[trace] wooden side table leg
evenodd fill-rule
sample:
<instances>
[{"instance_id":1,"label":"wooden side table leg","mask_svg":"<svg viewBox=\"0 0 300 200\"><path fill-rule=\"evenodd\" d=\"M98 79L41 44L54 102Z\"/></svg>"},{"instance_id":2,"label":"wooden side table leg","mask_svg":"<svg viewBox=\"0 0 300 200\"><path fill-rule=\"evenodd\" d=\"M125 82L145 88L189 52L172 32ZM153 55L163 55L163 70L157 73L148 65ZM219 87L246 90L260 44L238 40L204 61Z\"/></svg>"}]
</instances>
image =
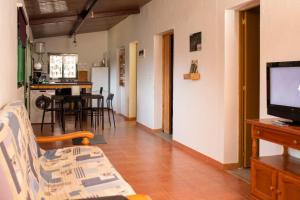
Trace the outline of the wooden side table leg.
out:
<instances>
[{"instance_id":1,"label":"wooden side table leg","mask_svg":"<svg viewBox=\"0 0 300 200\"><path fill-rule=\"evenodd\" d=\"M253 127L252 128L251 132L252 130L252 159L257 159L258 155L258 147L257 145L258 141L255 136L255 131Z\"/></svg>"}]
</instances>

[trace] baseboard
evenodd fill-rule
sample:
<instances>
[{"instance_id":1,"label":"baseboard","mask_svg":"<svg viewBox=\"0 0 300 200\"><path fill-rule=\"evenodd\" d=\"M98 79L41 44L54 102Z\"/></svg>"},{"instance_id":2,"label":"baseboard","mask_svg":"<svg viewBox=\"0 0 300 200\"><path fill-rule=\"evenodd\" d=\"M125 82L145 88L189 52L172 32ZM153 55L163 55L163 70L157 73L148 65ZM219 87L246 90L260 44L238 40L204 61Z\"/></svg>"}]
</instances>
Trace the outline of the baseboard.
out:
<instances>
[{"instance_id":1,"label":"baseboard","mask_svg":"<svg viewBox=\"0 0 300 200\"><path fill-rule=\"evenodd\" d=\"M123 120L130 121L136 121L136 117L132 117L130 118L124 115L119 113L118 115L123 118L125 119Z\"/></svg>"},{"instance_id":2,"label":"baseboard","mask_svg":"<svg viewBox=\"0 0 300 200\"><path fill-rule=\"evenodd\" d=\"M186 146L187 145L182 144L179 142L174 140L173 143L174 146L180 149L197 158L202 161L204 161L218 169L223 170L227 170L236 169L240 167L239 163L235 163L223 164L220 162L214 159L199 152Z\"/></svg>"},{"instance_id":3,"label":"baseboard","mask_svg":"<svg viewBox=\"0 0 300 200\"><path fill-rule=\"evenodd\" d=\"M226 164L223 164L223 169L226 170L230 170L237 169L241 167L239 163L230 163Z\"/></svg>"},{"instance_id":4,"label":"baseboard","mask_svg":"<svg viewBox=\"0 0 300 200\"><path fill-rule=\"evenodd\" d=\"M173 140L173 146L174 146L182 150L198 159L207 163L218 169L223 170L227 170L236 169L240 167L239 163L235 163L223 164L220 162L195 150L177 141ZM149 133L156 134L161 132L163 130L161 129L152 129L138 122L136 122L137 126Z\"/></svg>"},{"instance_id":5,"label":"baseboard","mask_svg":"<svg viewBox=\"0 0 300 200\"><path fill-rule=\"evenodd\" d=\"M163 130L161 129L152 129L138 122L136 122L137 126L141 128L147 132L149 133L156 134L161 132Z\"/></svg>"},{"instance_id":6,"label":"baseboard","mask_svg":"<svg viewBox=\"0 0 300 200\"><path fill-rule=\"evenodd\" d=\"M128 121L136 121L136 117L132 117L130 118L125 119Z\"/></svg>"},{"instance_id":7,"label":"baseboard","mask_svg":"<svg viewBox=\"0 0 300 200\"><path fill-rule=\"evenodd\" d=\"M173 143L174 146L184 151L198 159L202 161L204 161L209 164L213 166L218 169L223 170L223 164L218 161L211 158L195 150L190 148L183 144L174 140Z\"/></svg>"}]
</instances>

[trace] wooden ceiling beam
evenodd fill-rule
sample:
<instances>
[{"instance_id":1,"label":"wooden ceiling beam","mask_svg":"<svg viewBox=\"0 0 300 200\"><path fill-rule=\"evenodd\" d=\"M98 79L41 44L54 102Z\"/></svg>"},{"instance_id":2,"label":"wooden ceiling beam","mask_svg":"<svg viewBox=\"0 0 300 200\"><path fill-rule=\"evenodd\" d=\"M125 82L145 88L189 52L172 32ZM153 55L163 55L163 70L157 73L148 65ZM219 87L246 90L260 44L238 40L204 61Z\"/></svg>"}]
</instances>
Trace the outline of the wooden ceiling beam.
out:
<instances>
[{"instance_id":1,"label":"wooden ceiling beam","mask_svg":"<svg viewBox=\"0 0 300 200\"><path fill-rule=\"evenodd\" d=\"M43 24L56 23L70 21L75 21L80 17L76 15L71 15L73 16L54 17L46 18L41 18L31 19L30 21L30 25L39 25ZM141 10L137 9L131 9L129 10L124 10L108 12L98 12L94 13L94 17L95 19L102 18L116 17L121 16L135 14L139 14Z\"/></svg>"},{"instance_id":2,"label":"wooden ceiling beam","mask_svg":"<svg viewBox=\"0 0 300 200\"><path fill-rule=\"evenodd\" d=\"M78 17L77 15L72 15L72 16L56 17L45 18L41 18L31 19L29 23L31 24L29 25L39 25L43 24L56 23L70 21L75 21L79 18Z\"/></svg>"},{"instance_id":3,"label":"wooden ceiling beam","mask_svg":"<svg viewBox=\"0 0 300 200\"><path fill-rule=\"evenodd\" d=\"M80 13L79 17L75 23L69 35L71 37L76 34L79 30L81 26L87 18L90 13L96 4L99 0L88 0L84 10Z\"/></svg>"},{"instance_id":4,"label":"wooden ceiling beam","mask_svg":"<svg viewBox=\"0 0 300 200\"><path fill-rule=\"evenodd\" d=\"M140 13L140 9L138 8L136 9L124 10L109 12L104 12L94 13L94 18L100 18L115 17L121 16L134 14L138 14Z\"/></svg>"}]
</instances>

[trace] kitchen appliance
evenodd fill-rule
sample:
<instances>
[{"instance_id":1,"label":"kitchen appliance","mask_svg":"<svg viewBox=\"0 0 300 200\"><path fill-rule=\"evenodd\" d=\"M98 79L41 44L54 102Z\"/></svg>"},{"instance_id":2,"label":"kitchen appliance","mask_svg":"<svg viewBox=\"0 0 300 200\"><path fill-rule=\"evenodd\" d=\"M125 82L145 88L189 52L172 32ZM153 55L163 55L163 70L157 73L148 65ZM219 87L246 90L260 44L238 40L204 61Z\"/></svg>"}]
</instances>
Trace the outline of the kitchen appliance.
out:
<instances>
[{"instance_id":1,"label":"kitchen appliance","mask_svg":"<svg viewBox=\"0 0 300 200\"><path fill-rule=\"evenodd\" d=\"M42 70L44 63L43 59L43 55L45 52L45 43L43 42L36 42L34 45L34 50L37 55L38 55L38 59L37 62L35 62L33 67L35 68L33 69L38 71Z\"/></svg>"},{"instance_id":2,"label":"kitchen appliance","mask_svg":"<svg viewBox=\"0 0 300 200\"><path fill-rule=\"evenodd\" d=\"M55 95L55 90L31 90L30 99L30 119L33 124L40 124L42 121L43 109L41 105L43 105L43 102L40 102L42 98L41 98L43 95L49 98L51 98L52 95ZM45 115L44 123L51 123L51 112L46 112ZM54 119L53 119L55 122L55 115L54 113Z\"/></svg>"},{"instance_id":3,"label":"kitchen appliance","mask_svg":"<svg viewBox=\"0 0 300 200\"><path fill-rule=\"evenodd\" d=\"M103 91L102 96L103 94L104 98L105 101L109 93L109 68L107 67L93 67L91 70L91 80L93 84L92 89L92 93L95 94L100 94L100 88L103 87ZM95 104L94 106L96 106Z\"/></svg>"}]
</instances>

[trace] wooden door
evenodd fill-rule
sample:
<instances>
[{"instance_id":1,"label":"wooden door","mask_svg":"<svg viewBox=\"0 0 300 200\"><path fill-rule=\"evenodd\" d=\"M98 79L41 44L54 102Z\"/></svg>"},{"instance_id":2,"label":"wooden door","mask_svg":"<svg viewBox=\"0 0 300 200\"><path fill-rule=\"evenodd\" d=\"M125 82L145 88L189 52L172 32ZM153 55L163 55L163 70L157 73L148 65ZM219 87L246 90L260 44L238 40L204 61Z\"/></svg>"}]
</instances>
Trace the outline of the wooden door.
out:
<instances>
[{"instance_id":1,"label":"wooden door","mask_svg":"<svg viewBox=\"0 0 300 200\"><path fill-rule=\"evenodd\" d=\"M277 178L277 174L276 170L254 161L252 161L252 165L251 176L252 180L251 181L251 188L252 194L253 194L260 199L269 200L276 200L276 196Z\"/></svg>"},{"instance_id":2,"label":"wooden door","mask_svg":"<svg viewBox=\"0 0 300 200\"><path fill-rule=\"evenodd\" d=\"M129 120L136 120L137 112L137 60L137 55L138 43L134 42L129 44L129 58L130 56L129 63L129 101L128 105L129 115L128 114Z\"/></svg>"},{"instance_id":3,"label":"wooden door","mask_svg":"<svg viewBox=\"0 0 300 200\"><path fill-rule=\"evenodd\" d=\"M300 198L300 182L299 178L294 178L290 176L281 173L279 174L278 183L278 191L277 189L278 196L278 200L299 200Z\"/></svg>"},{"instance_id":4,"label":"wooden door","mask_svg":"<svg viewBox=\"0 0 300 200\"><path fill-rule=\"evenodd\" d=\"M163 36L163 119L163 123L162 128L164 133L172 134L172 102L173 72L173 53L172 42L173 38L172 34L168 33Z\"/></svg>"},{"instance_id":5,"label":"wooden door","mask_svg":"<svg viewBox=\"0 0 300 200\"><path fill-rule=\"evenodd\" d=\"M250 125L246 123L246 119L254 119L259 118L259 101L260 79L260 22L259 9L254 9L242 12L241 21L241 57L240 80L240 98L240 109L241 115L240 120L242 139L241 143L242 157L242 164L244 168L250 167L251 153L252 152L251 127Z\"/></svg>"}]
</instances>

